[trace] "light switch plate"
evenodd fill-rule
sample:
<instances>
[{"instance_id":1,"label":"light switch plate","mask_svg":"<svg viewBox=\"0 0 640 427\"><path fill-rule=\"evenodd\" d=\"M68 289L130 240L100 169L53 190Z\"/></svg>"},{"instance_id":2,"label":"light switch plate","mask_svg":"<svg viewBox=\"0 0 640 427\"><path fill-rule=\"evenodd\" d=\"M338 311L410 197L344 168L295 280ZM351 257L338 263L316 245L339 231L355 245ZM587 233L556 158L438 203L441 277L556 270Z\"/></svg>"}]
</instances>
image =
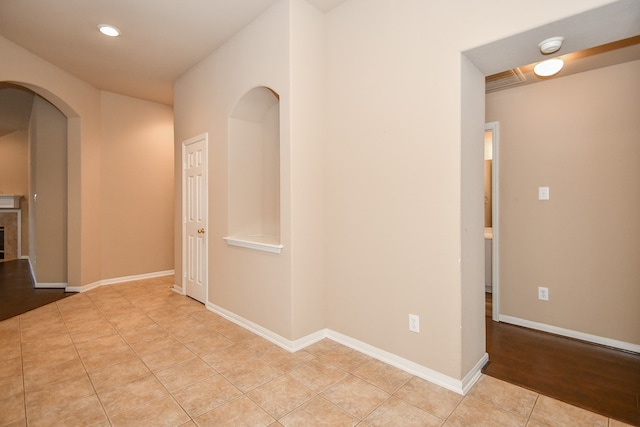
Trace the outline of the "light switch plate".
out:
<instances>
[{"instance_id":1,"label":"light switch plate","mask_svg":"<svg viewBox=\"0 0 640 427\"><path fill-rule=\"evenodd\" d=\"M549 200L550 196L549 189L549 187L539 187L538 190L538 199L541 200Z\"/></svg>"}]
</instances>

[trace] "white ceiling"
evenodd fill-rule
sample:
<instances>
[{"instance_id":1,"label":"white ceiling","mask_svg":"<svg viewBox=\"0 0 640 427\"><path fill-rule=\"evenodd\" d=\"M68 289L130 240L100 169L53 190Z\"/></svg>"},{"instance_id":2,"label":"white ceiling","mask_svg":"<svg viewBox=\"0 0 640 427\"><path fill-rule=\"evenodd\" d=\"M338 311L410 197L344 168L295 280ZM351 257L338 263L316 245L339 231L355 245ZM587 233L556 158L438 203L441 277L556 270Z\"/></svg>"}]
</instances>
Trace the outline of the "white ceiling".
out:
<instances>
[{"instance_id":1,"label":"white ceiling","mask_svg":"<svg viewBox=\"0 0 640 427\"><path fill-rule=\"evenodd\" d=\"M0 5L0 35L100 89L171 105L173 101L172 85L175 79L194 65L274 4L278 0L198 0L176 1L140 0L1 0ZM97 24L112 24L122 31L122 36L117 38L104 37L97 30ZM324 13L346 0L306 0Z\"/></svg>"}]
</instances>

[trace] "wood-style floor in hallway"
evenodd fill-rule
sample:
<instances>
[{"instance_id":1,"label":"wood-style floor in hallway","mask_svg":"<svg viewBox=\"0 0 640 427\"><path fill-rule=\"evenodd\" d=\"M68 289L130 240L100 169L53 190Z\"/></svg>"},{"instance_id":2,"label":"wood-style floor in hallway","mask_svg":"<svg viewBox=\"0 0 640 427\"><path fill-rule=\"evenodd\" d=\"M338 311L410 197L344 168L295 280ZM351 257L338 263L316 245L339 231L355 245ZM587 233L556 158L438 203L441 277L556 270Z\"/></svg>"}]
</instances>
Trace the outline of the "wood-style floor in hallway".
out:
<instances>
[{"instance_id":1,"label":"wood-style floor in hallway","mask_svg":"<svg viewBox=\"0 0 640 427\"><path fill-rule=\"evenodd\" d=\"M487 350L490 362L483 369L484 374L503 380L574 405L636 426L640 426L640 354L620 350L529 329L501 322L494 322L491 318L491 294L487 294L486 315Z\"/></svg>"},{"instance_id":2,"label":"wood-style floor in hallway","mask_svg":"<svg viewBox=\"0 0 640 427\"><path fill-rule=\"evenodd\" d=\"M67 293L62 289L34 289L28 260L20 260L12 260L0 262L0 321L4 320L66 297L73 294Z\"/></svg>"}]
</instances>

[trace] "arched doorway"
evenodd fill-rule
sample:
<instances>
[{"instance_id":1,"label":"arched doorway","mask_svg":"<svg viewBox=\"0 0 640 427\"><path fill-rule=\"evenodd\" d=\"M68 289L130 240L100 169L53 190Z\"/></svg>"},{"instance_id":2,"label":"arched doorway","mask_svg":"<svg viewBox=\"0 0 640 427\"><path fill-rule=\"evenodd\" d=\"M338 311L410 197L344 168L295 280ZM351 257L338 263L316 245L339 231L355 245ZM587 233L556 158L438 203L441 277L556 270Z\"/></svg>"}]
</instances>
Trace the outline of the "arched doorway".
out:
<instances>
[{"instance_id":1,"label":"arched doorway","mask_svg":"<svg viewBox=\"0 0 640 427\"><path fill-rule=\"evenodd\" d=\"M46 98L48 92L19 82L0 82L0 111L4 112L0 121L0 141L10 142L11 151L8 144L0 144L0 150L4 151L6 161L13 162L12 179L3 179L6 188L0 188L1 192L20 193L21 232L19 237L20 251L16 258L28 258L37 287L66 288L69 282L69 252L68 247L69 225L69 183L68 176L70 123L65 113ZM64 103L65 110L70 108ZM61 102L54 96L54 101Z\"/></svg>"}]
</instances>

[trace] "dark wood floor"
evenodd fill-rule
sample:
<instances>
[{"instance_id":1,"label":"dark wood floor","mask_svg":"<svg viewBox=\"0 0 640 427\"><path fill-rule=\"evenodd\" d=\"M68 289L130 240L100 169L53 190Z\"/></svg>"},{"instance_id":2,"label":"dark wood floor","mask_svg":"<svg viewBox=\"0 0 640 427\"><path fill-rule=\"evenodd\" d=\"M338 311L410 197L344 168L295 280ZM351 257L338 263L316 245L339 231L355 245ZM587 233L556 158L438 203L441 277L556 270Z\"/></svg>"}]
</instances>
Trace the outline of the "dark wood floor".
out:
<instances>
[{"instance_id":1,"label":"dark wood floor","mask_svg":"<svg viewBox=\"0 0 640 427\"><path fill-rule=\"evenodd\" d=\"M486 374L571 404L635 426L640 426L640 354L627 352L546 333L491 320L490 294L488 294L486 323L487 339L487 350L490 362L482 370Z\"/></svg>"},{"instance_id":2,"label":"dark wood floor","mask_svg":"<svg viewBox=\"0 0 640 427\"><path fill-rule=\"evenodd\" d=\"M35 289L31 277L29 264L27 260L14 260L8 261L0 262L0 321L28 311L73 294L66 293L61 289Z\"/></svg>"},{"instance_id":3,"label":"dark wood floor","mask_svg":"<svg viewBox=\"0 0 640 427\"><path fill-rule=\"evenodd\" d=\"M487 345L490 360L483 370L485 374L632 425L640 426L640 354L630 353L536 331L491 320L491 294L487 294L487 315L486 319ZM59 289L34 289L27 260L0 262L0 321L71 295Z\"/></svg>"}]
</instances>

